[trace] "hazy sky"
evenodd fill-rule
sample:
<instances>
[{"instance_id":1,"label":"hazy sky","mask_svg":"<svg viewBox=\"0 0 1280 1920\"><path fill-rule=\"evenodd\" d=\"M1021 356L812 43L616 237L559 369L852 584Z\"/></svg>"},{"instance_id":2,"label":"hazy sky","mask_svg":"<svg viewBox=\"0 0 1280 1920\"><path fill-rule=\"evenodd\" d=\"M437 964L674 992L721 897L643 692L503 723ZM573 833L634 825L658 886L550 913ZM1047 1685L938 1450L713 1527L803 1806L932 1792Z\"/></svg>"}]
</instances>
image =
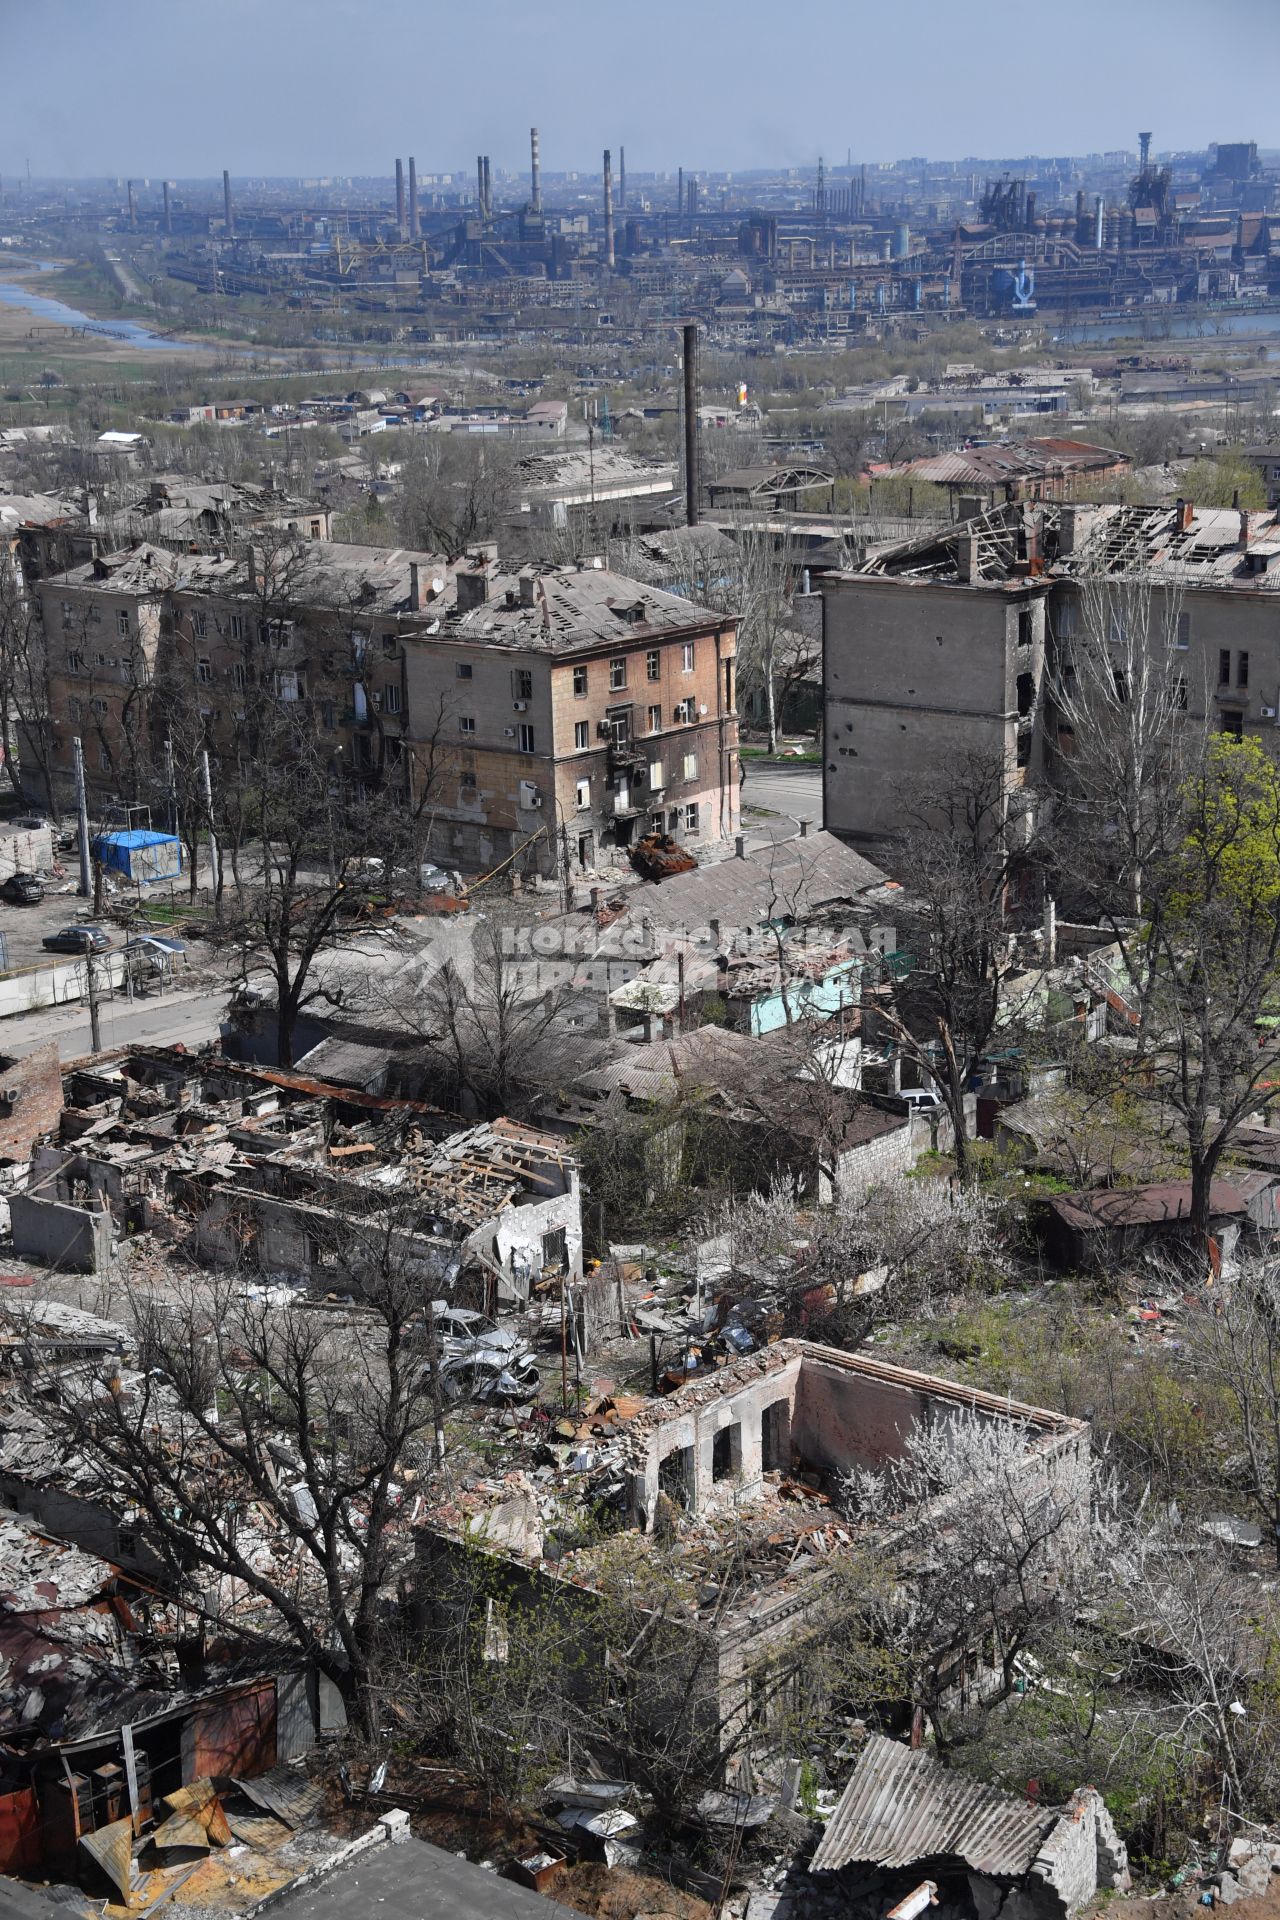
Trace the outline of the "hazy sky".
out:
<instances>
[{"instance_id":1,"label":"hazy sky","mask_svg":"<svg viewBox=\"0 0 1280 1920\"><path fill-rule=\"evenodd\" d=\"M389 173L396 155L415 154L421 172L473 167L477 151L489 151L496 167L527 168L527 127L540 125L544 170L599 169L601 147L625 145L630 170L764 165L869 159L1070 153L1135 145L1138 127L1153 128L1155 149L1242 138L1280 145L1280 96L1263 75L1275 52L1280 0L1061 0L1051 7L982 0L480 0L0 0L0 173L50 175L151 175Z\"/></svg>"}]
</instances>

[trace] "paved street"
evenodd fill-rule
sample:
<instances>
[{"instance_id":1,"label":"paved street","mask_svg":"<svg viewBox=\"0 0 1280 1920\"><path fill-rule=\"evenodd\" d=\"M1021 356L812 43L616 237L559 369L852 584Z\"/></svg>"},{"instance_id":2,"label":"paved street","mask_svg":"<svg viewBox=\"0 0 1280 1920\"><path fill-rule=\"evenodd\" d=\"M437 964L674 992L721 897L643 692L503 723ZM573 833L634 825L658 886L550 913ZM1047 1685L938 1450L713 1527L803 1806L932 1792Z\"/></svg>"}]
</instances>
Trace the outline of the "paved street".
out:
<instances>
[{"instance_id":1,"label":"paved street","mask_svg":"<svg viewBox=\"0 0 1280 1920\"><path fill-rule=\"evenodd\" d=\"M747 774L741 791L744 809L758 807L820 825L822 821L822 769L819 765L805 764L789 767L747 762Z\"/></svg>"},{"instance_id":2,"label":"paved street","mask_svg":"<svg viewBox=\"0 0 1280 1920\"><path fill-rule=\"evenodd\" d=\"M194 989L175 989L129 1000L123 992L101 998L100 1025L104 1050L139 1041L155 1044L170 1044L179 1041L192 1048L216 1037L229 992L227 984L219 982ZM50 1040L56 1040L62 1060L78 1059L91 1052L91 1031L87 1006L76 1004L11 1017L0 1022L0 1050L14 1056L22 1056Z\"/></svg>"}]
</instances>

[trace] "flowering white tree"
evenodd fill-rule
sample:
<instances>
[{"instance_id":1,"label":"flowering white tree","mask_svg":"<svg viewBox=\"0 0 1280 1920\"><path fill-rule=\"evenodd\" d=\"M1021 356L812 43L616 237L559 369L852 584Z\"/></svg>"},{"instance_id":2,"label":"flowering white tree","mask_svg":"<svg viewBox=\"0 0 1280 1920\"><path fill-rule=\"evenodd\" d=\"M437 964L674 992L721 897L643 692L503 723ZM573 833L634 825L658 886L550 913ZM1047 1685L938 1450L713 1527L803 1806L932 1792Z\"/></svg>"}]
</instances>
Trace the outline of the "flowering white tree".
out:
<instances>
[{"instance_id":1,"label":"flowering white tree","mask_svg":"<svg viewBox=\"0 0 1280 1920\"><path fill-rule=\"evenodd\" d=\"M895 1176L867 1188L839 1191L832 1205L818 1208L802 1197L795 1177L779 1176L764 1191L745 1194L709 1212L702 1224L708 1237L726 1236L735 1265L768 1269L793 1318L850 1349L860 1345L878 1321L904 1315L931 1316L955 1291L1003 1272L1007 1265L996 1202L986 1193L973 1188L953 1189L941 1181Z\"/></svg>"}]
</instances>

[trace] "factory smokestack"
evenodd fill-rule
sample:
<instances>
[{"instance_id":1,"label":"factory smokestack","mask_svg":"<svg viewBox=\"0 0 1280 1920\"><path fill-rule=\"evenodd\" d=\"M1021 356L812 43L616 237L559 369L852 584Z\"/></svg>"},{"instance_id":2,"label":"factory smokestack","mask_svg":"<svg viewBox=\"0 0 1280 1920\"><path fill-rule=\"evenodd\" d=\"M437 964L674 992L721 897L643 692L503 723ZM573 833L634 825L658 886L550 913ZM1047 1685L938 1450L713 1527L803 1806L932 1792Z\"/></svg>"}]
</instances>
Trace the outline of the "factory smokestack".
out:
<instances>
[{"instance_id":1,"label":"factory smokestack","mask_svg":"<svg viewBox=\"0 0 1280 1920\"><path fill-rule=\"evenodd\" d=\"M234 233L234 216L229 171L224 168L223 175L224 209L224 220L225 228L228 234Z\"/></svg>"},{"instance_id":2,"label":"factory smokestack","mask_svg":"<svg viewBox=\"0 0 1280 1920\"><path fill-rule=\"evenodd\" d=\"M686 509L686 525L697 526L699 517L699 492L697 350L698 326L693 323L683 326L684 437L684 454Z\"/></svg>"},{"instance_id":3,"label":"factory smokestack","mask_svg":"<svg viewBox=\"0 0 1280 1920\"><path fill-rule=\"evenodd\" d=\"M483 158L483 178L484 212L486 221L491 221L493 216L493 208L490 157L486 154Z\"/></svg>"},{"instance_id":4,"label":"factory smokestack","mask_svg":"<svg viewBox=\"0 0 1280 1920\"><path fill-rule=\"evenodd\" d=\"M683 167L678 168L677 213L679 217L683 217L684 207L684 184Z\"/></svg>"},{"instance_id":5,"label":"factory smokestack","mask_svg":"<svg viewBox=\"0 0 1280 1920\"><path fill-rule=\"evenodd\" d=\"M167 179L163 183L163 217L164 231L168 234L172 234L172 221L170 195L170 184Z\"/></svg>"},{"instance_id":6,"label":"factory smokestack","mask_svg":"<svg viewBox=\"0 0 1280 1920\"><path fill-rule=\"evenodd\" d=\"M542 208L540 169L540 151L539 130L535 125L530 131L531 165L531 211L535 214L541 214Z\"/></svg>"},{"instance_id":7,"label":"factory smokestack","mask_svg":"<svg viewBox=\"0 0 1280 1920\"><path fill-rule=\"evenodd\" d=\"M127 183L128 215L131 229L136 230L136 212L133 182L131 178Z\"/></svg>"},{"instance_id":8,"label":"factory smokestack","mask_svg":"<svg viewBox=\"0 0 1280 1920\"><path fill-rule=\"evenodd\" d=\"M477 155L477 203L479 216L483 220L485 216L485 182L484 178L485 168L484 155Z\"/></svg>"},{"instance_id":9,"label":"factory smokestack","mask_svg":"<svg viewBox=\"0 0 1280 1920\"><path fill-rule=\"evenodd\" d=\"M1100 194L1095 197L1094 220L1094 247L1101 252L1104 246L1104 197Z\"/></svg>"},{"instance_id":10,"label":"factory smokestack","mask_svg":"<svg viewBox=\"0 0 1280 1920\"><path fill-rule=\"evenodd\" d=\"M618 203L619 211L625 211L626 205L626 181L625 148L620 146L619 153L619 186Z\"/></svg>"},{"instance_id":11,"label":"factory smokestack","mask_svg":"<svg viewBox=\"0 0 1280 1920\"><path fill-rule=\"evenodd\" d=\"M397 157L395 163L396 201L396 223L398 236L403 237L405 226L405 192L403 162L401 158Z\"/></svg>"},{"instance_id":12,"label":"factory smokestack","mask_svg":"<svg viewBox=\"0 0 1280 1920\"><path fill-rule=\"evenodd\" d=\"M1140 149L1140 171L1144 173L1148 170L1150 154L1150 145L1152 137L1151 131L1140 131L1139 135Z\"/></svg>"},{"instance_id":13,"label":"factory smokestack","mask_svg":"<svg viewBox=\"0 0 1280 1920\"><path fill-rule=\"evenodd\" d=\"M615 265L615 248L612 185L611 155L610 150L604 150L603 159L603 188L605 243L605 265L612 270Z\"/></svg>"},{"instance_id":14,"label":"factory smokestack","mask_svg":"<svg viewBox=\"0 0 1280 1920\"><path fill-rule=\"evenodd\" d=\"M409 156L408 212L409 234L411 238L418 238L420 233L416 168L415 157Z\"/></svg>"}]
</instances>

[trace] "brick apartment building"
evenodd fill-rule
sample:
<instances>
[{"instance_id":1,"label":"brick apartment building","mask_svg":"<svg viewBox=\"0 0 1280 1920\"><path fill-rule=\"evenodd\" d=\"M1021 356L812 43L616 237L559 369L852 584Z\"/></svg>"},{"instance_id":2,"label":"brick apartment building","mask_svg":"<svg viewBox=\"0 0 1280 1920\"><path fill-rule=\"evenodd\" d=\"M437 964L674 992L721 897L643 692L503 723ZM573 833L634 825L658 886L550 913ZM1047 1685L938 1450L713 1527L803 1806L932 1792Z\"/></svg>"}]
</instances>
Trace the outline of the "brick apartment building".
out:
<instances>
[{"instance_id":1,"label":"brick apartment building","mask_svg":"<svg viewBox=\"0 0 1280 1920\"><path fill-rule=\"evenodd\" d=\"M646 831L660 829L695 847L727 840L739 826L734 624L685 600L591 565L505 574L486 556L453 571L428 629L405 637L405 695L417 801L430 780L434 848L451 866L485 867L529 843L529 864L548 874L602 865Z\"/></svg>"},{"instance_id":2,"label":"brick apartment building","mask_svg":"<svg viewBox=\"0 0 1280 1920\"><path fill-rule=\"evenodd\" d=\"M71 791L74 737L82 739L88 783L98 800L156 801L162 734L177 709L214 755L232 754L253 700L304 703L319 748L349 780L390 784L421 810L434 856L472 872L524 851L522 866L551 875L602 864L652 826L699 847L731 837L739 820L734 624L687 601L591 566L503 574L490 547L455 565L433 554L312 542L226 554L180 554L150 543L96 558L38 584L46 637L55 780Z\"/></svg>"},{"instance_id":3,"label":"brick apartment building","mask_svg":"<svg viewBox=\"0 0 1280 1920\"><path fill-rule=\"evenodd\" d=\"M1202 510L1182 501L1163 507L1010 504L883 550L858 570L823 578L825 747L824 794L826 827L856 845L876 848L891 837L898 817L900 784L935 772L950 757L967 750L1004 755L1010 793L1037 776L1053 777L1058 737L1053 685L1087 626L1086 582L1107 577L1147 585L1155 598L1148 629L1154 645L1168 633L1187 722L1261 741L1280 754L1280 511Z\"/></svg>"},{"instance_id":4,"label":"brick apartment building","mask_svg":"<svg viewBox=\"0 0 1280 1920\"><path fill-rule=\"evenodd\" d=\"M149 543L96 558L38 584L46 642L55 777L71 790L74 736L82 738L88 786L98 799L154 800L160 732L177 709L215 755L232 751L251 702L266 694L282 702L307 702L319 743L352 775L392 773L404 756L401 635L421 618L413 601L423 576L443 583L447 567L439 556L317 542L254 548L238 555L177 553Z\"/></svg>"}]
</instances>

